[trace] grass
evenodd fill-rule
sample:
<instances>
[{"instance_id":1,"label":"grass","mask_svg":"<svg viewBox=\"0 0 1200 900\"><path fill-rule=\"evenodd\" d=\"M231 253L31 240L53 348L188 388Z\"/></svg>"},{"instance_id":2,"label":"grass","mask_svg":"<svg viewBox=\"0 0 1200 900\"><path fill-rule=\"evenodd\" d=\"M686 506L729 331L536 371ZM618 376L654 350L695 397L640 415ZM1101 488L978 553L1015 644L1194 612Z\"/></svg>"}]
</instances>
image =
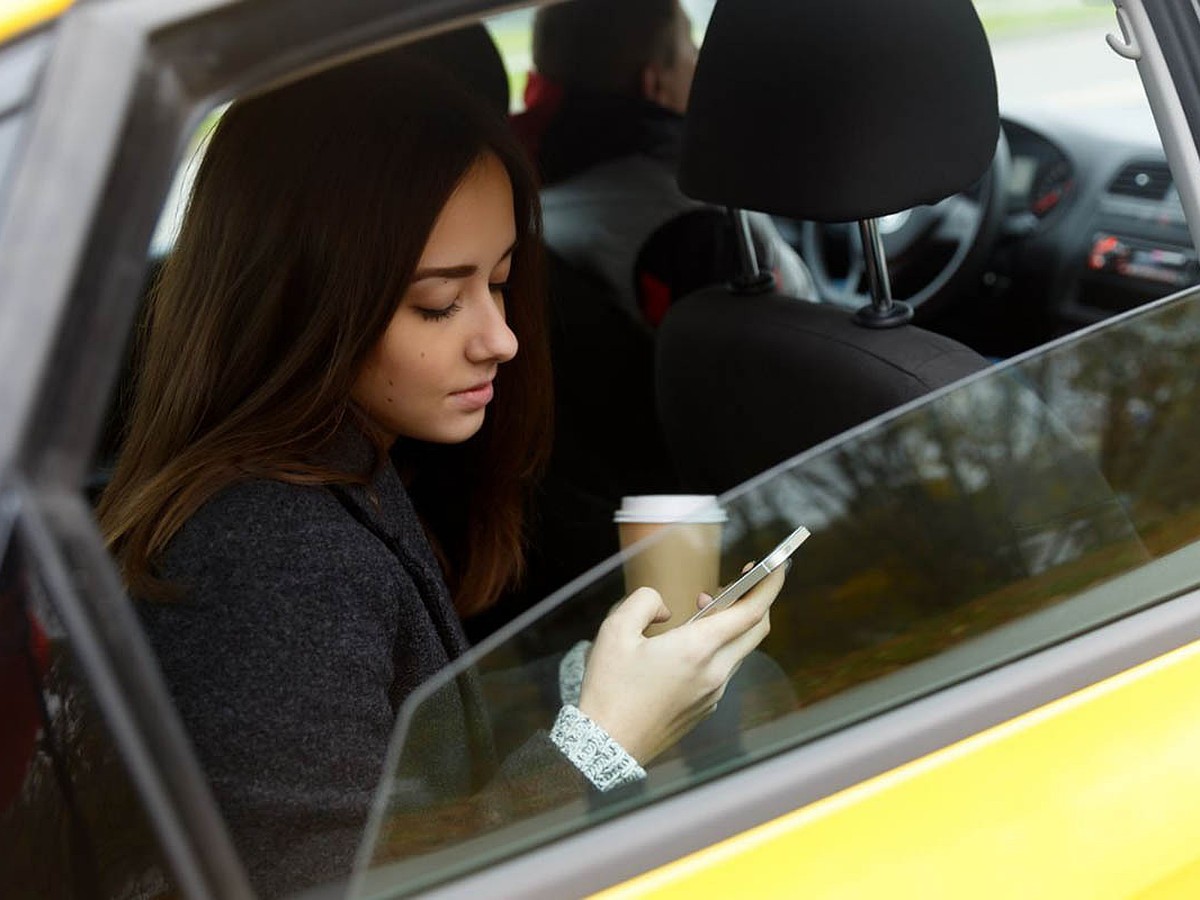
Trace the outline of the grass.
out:
<instances>
[{"instance_id":1,"label":"grass","mask_svg":"<svg viewBox=\"0 0 1200 900\"><path fill-rule=\"evenodd\" d=\"M1117 28L1113 6L1065 6L1056 8L1016 11L1012 12L981 10L980 17L990 41L1042 32L1055 31L1090 24L1110 23L1115 32Z\"/></svg>"}]
</instances>

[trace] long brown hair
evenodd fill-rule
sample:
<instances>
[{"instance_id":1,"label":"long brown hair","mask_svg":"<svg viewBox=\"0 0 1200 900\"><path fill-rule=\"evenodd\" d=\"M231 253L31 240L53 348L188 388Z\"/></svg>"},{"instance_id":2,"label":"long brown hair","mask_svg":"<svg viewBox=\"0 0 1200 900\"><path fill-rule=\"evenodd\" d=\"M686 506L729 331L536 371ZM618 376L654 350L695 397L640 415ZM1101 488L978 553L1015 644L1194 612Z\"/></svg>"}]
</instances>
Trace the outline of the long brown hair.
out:
<instances>
[{"instance_id":1,"label":"long brown hair","mask_svg":"<svg viewBox=\"0 0 1200 900\"><path fill-rule=\"evenodd\" d=\"M321 450L344 424L360 417L349 396L364 356L379 340L409 282L438 215L459 181L485 153L500 159L512 182L518 239L509 280L508 319L522 350L499 371L495 401L479 434L457 448L402 447L426 504L417 503L441 557L461 615L488 607L523 570L522 512L533 478L545 462L552 402L541 279L540 210L523 152L500 117L431 70L391 54L341 67L233 104L218 123L198 171L181 233L152 294L138 353L141 362L126 440L97 515L132 594L156 598L172 591L155 573L155 558L194 512L218 491L239 479L266 478L301 484L368 483L371 473L340 471L318 463Z\"/></svg>"}]
</instances>

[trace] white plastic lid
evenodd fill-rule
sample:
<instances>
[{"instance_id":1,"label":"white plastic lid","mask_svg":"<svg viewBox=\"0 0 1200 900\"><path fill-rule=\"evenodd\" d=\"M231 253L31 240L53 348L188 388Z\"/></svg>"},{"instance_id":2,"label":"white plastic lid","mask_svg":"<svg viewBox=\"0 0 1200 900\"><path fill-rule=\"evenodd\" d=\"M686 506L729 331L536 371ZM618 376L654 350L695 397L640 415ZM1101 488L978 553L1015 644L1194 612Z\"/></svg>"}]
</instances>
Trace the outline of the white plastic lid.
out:
<instances>
[{"instance_id":1,"label":"white plastic lid","mask_svg":"<svg viewBox=\"0 0 1200 900\"><path fill-rule=\"evenodd\" d=\"M682 521L701 523L724 523L727 519L727 514L717 503L715 495L695 495L671 494L667 495L644 495L623 497L621 507L614 513L614 523L664 523Z\"/></svg>"}]
</instances>

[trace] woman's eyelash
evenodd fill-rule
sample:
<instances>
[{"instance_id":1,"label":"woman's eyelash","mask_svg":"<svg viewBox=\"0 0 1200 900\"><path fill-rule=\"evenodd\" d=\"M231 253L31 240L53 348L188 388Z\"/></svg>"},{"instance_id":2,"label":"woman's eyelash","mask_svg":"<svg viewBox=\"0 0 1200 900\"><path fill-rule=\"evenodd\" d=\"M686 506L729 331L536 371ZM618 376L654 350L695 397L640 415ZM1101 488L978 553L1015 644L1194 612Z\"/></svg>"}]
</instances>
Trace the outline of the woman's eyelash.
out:
<instances>
[{"instance_id":1,"label":"woman's eyelash","mask_svg":"<svg viewBox=\"0 0 1200 900\"><path fill-rule=\"evenodd\" d=\"M448 306L437 309L418 308L418 311L423 318L429 321L434 321L448 319L456 313L462 308L461 303L456 300Z\"/></svg>"},{"instance_id":2,"label":"woman's eyelash","mask_svg":"<svg viewBox=\"0 0 1200 900\"><path fill-rule=\"evenodd\" d=\"M434 309L417 307L418 313L425 319L429 321L446 320L462 309L461 301L457 299L448 306ZM491 293L506 293L509 287L509 281L490 282L488 286Z\"/></svg>"}]
</instances>

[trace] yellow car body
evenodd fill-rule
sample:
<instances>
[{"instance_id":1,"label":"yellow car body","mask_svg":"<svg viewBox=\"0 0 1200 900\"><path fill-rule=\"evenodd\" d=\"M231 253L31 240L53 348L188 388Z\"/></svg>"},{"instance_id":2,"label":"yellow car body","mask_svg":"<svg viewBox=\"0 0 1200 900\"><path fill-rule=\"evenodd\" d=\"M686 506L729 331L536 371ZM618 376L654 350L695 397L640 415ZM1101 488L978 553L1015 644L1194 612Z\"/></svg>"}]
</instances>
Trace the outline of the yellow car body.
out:
<instances>
[{"instance_id":1,"label":"yellow car body","mask_svg":"<svg viewBox=\"0 0 1200 900\"><path fill-rule=\"evenodd\" d=\"M1037 897L1137 898L1171 900L1200 896L1200 812L1194 800L1200 793L1200 720L1193 714L1200 677L1200 644L1193 643L602 893L602 898L751 896L758 897L1032 898Z\"/></svg>"}]
</instances>

